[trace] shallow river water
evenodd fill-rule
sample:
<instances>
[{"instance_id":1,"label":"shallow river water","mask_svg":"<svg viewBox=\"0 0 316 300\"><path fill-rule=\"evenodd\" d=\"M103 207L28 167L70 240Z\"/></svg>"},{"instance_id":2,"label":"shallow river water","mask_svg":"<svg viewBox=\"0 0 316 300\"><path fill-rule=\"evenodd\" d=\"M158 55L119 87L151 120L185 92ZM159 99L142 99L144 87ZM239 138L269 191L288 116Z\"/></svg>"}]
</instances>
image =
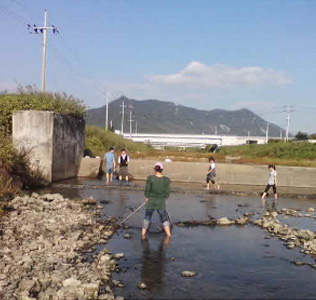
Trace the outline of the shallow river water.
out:
<instances>
[{"instance_id":1,"label":"shallow river water","mask_svg":"<svg viewBox=\"0 0 316 300\"><path fill-rule=\"evenodd\" d=\"M107 245L99 245L98 251L105 247L115 253L124 252L126 258L120 261L120 266L124 271L113 275L114 279L121 280L125 287L116 289L115 294L130 299L198 299L222 298L273 299L314 299L316 295L316 270L306 266L295 266L291 261L300 261L313 262L312 258L300 252L298 248L288 250L278 238L271 237L262 229L251 225L220 227L174 227L172 241L166 241L163 233L159 233L159 223L158 216L155 217L148 241L140 241L140 232L144 211L142 210L126 222L131 227L127 230L118 230ZM211 216L217 218L222 217L235 218L246 212L262 213L260 198L252 197L240 197L225 195L214 195L205 193L205 195L171 194L168 203L168 210L173 222L192 220L206 220ZM60 188L54 191L71 198L93 196L104 208L102 213L106 216L125 217L144 201L143 191L110 189L93 189L88 187L84 189ZM284 207L305 210L316 205L316 200L279 198L277 209ZM295 227L316 230L316 220L305 218L288 218L281 221ZM183 278L180 273L185 270L194 271L198 276L191 278ZM147 286L147 290L140 290L136 285L143 281ZM130 238L125 240L124 236L128 231Z\"/></svg>"}]
</instances>

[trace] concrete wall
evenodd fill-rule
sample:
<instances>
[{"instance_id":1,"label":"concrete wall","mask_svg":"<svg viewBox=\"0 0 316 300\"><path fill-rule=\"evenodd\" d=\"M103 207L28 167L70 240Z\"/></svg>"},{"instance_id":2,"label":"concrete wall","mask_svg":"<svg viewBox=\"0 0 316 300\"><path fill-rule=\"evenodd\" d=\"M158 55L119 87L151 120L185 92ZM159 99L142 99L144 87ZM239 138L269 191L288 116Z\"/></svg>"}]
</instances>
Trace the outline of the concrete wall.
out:
<instances>
[{"instance_id":1,"label":"concrete wall","mask_svg":"<svg viewBox=\"0 0 316 300\"><path fill-rule=\"evenodd\" d=\"M102 161L100 157L94 158L85 157L81 159L81 161L80 168L78 173L78 177L85 177L96 178L99 174L101 167L101 165Z\"/></svg>"},{"instance_id":2,"label":"concrete wall","mask_svg":"<svg viewBox=\"0 0 316 300\"><path fill-rule=\"evenodd\" d=\"M263 165L227 164L229 163L217 163L217 179L219 183L224 184L258 185L263 186L267 184L268 174L267 166ZM173 162L169 163L163 162L165 167L164 174L170 177L171 180L179 182L185 182L204 183L208 166L208 162ZM277 180L279 186L311 187L312 188L316 187L316 168L290 167L281 167L277 167L278 176ZM153 173L153 168L155 161L149 160L131 160L129 166L129 171L135 179L145 179L148 175Z\"/></svg>"},{"instance_id":3,"label":"concrete wall","mask_svg":"<svg viewBox=\"0 0 316 300\"><path fill-rule=\"evenodd\" d=\"M53 160L52 181L56 181L77 176L79 169L81 160L83 156L84 148L84 143L85 123L83 120L79 120L69 116L63 116L58 114L54 114L53 148Z\"/></svg>"},{"instance_id":4,"label":"concrete wall","mask_svg":"<svg viewBox=\"0 0 316 300\"><path fill-rule=\"evenodd\" d=\"M34 166L39 166L43 172L46 178L50 182L60 180L77 176L84 148L84 121L75 119L68 116L62 116L53 112L43 111L18 111L13 114L13 140L17 148L25 147L31 151L31 161Z\"/></svg>"}]
</instances>

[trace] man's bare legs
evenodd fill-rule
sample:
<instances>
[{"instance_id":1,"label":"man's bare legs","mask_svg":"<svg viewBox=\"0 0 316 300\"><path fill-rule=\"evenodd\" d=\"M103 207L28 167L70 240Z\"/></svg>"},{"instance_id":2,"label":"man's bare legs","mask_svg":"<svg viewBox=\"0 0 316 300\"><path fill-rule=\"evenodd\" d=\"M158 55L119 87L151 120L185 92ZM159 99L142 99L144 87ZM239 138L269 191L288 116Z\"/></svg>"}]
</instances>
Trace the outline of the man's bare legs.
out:
<instances>
[{"instance_id":1,"label":"man's bare legs","mask_svg":"<svg viewBox=\"0 0 316 300\"><path fill-rule=\"evenodd\" d=\"M106 173L106 179L108 184L112 182L113 174L111 173Z\"/></svg>"},{"instance_id":2,"label":"man's bare legs","mask_svg":"<svg viewBox=\"0 0 316 300\"><path fill-rule=\"evenodd\" d=\"M142 240L145 240L147 237L147 229L146 228L142 228L141 237Z\"/></svg>"},{"instance_id":3,"label":"man's bare legs","mask_svg":"<svg viewBox=\"0 0 316 300\"><path fill-rule=\"evenodd\" d=\"M121 181L123 180L123 176L121 174L119 177L120 182ZM128 180L129 180L128 176L125 176L125 179L128 184Z\"/></svg>"},{"instance_id":4,"label":"man's bare legs","mask_svg":"<svg viewBox=\"0 0 316 300\"><path fill-rule=\"evenodd\" d=\"M170 226L164 226L164 229L167 237L171 238L172 236L170 228ZM142 228L141 237L142 241L143 240L147 239L147 230L146 228Z\"/></svg>"}]
</instances>

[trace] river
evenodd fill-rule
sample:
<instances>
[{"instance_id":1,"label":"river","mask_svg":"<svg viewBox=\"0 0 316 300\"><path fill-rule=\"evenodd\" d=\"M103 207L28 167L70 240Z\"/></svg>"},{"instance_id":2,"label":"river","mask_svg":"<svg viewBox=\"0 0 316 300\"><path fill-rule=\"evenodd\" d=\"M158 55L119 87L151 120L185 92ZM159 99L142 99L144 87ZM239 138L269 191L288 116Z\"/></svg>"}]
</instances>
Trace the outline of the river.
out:
<instances>
[{"instance_id":1,"label":"river","mask_svg":"<svg viewBox=\"0 0 316 300\"><path fill-rule=\"evenodd\" d=\"M306 266L296 266L290 262L295 260L311 262L312 258L300 252L298 248L288 250L279 239L271 236L261 228L250 225L242 226L182 227L174 226L172 240L166 241L163 233L160 232L158 216L155 216L148 241L140 241L140 232L144 210L127 220L128 230L119 229L108 244L98 246L97 252L105 247L116 253L123 252L126 257L119 263L122 271L113 275L114 279L121 281L125 287L116 289L115 294L130 299L241 299L315 299L316 270ZM217 218L221 217L236 218L246 212L252 212L259 215L264 212L259 198L252 196L236 196L217 194L196 194L173 193L168 200L168 210L173 222L193 220L206 220L211 216ZM103 208L100 217L114 216L121 219L129 214L144 201L143 191L128 189L103 189L89 188L89 183L96 184L93 180L84 180L85 188L60 188L53 190L71 198L93 196ZM284 207L305 210L309 207L315 207L315 200L308 199L282 198L278 200L277 209ZM309 218L288 218L281 220L292 226L316 230L316 220ZM192 278L183 278L180 273L185 270L194 271L197 275ZM136 286L143 281L148 287L142 291ZM123 238L128 231L130 238Z\"/></svg>"}]
</instances>

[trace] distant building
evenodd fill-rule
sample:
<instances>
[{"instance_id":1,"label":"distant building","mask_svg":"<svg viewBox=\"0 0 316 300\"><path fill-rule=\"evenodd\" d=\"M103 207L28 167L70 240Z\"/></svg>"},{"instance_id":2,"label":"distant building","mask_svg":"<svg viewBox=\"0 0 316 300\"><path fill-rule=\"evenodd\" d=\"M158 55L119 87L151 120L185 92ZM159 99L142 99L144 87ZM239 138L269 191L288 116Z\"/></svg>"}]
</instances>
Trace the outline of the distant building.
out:
<instances>
[{"instance_id":1,"label":"distant building","mask_svg":"<svg viewBox=\"0 0 316 300\"><path fill-rule=\"evenodd\" d=\"M145 134L146 133L138 134L132 134L132 136L128 133L123 135L126 139L131 139L135 142L140 142L144 143L149 144L155 148L171 147L186 148L204 148L208 145L226 146L230 146L248 144L266 144L266 136L240 136L218 135L201 135L179 134L151 134L153 133ZM117 135L121 132L116 131Z\"/></svg>"}]
</instances>

